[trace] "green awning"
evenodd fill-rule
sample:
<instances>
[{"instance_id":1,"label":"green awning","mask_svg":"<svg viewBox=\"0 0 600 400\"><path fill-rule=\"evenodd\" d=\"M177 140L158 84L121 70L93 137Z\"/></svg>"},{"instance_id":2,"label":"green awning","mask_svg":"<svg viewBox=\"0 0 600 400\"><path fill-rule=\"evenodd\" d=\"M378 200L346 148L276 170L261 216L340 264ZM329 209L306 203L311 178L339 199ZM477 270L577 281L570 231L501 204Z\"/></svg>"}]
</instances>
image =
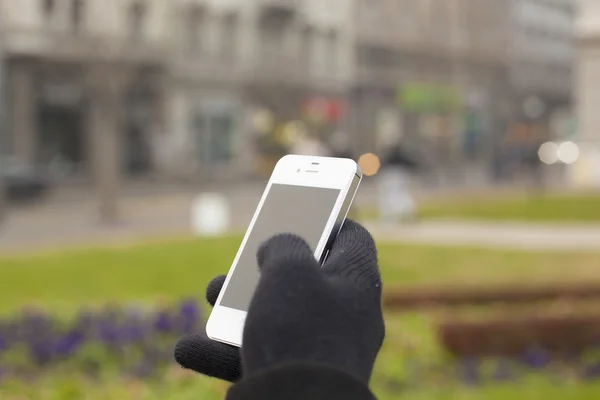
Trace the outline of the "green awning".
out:
<instances>
[{"instance_id":1,"label":"green awning","mask_svg":"<svg viewBox=\"0 0 600 400\"><path fill-rule=\"evenodd\" d=\"M450 86L445 86L422 83L408 83L398 90L398 100L400 105L407 110L416 112L433 111L453 111L459 109L463 106L463 95L460 89Z\"/></svg>"}]
</instances>

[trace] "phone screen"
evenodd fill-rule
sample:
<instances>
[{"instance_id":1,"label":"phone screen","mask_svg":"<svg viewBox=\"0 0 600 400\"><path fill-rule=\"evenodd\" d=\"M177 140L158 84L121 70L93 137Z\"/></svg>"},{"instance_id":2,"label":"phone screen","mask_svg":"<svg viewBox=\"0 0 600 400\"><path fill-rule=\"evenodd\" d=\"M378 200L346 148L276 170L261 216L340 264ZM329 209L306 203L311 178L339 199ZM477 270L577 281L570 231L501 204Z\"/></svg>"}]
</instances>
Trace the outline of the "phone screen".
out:
<instances>
[{"instance_id":1,"label":"phone screen","mask_svg":"<svg viewBox=\"0 0 600 400\"><path fill-rule=\"evenodd\" d=\"M298 186L279 184L272 184L232 275L221 299L220 305L243 311L247 311L259 279L260 275L256 257L259 246L274 235L281 233L293 233L304 239L314 251L319 242L340 192L338 189Z\"/></svg>"}]
</instances>

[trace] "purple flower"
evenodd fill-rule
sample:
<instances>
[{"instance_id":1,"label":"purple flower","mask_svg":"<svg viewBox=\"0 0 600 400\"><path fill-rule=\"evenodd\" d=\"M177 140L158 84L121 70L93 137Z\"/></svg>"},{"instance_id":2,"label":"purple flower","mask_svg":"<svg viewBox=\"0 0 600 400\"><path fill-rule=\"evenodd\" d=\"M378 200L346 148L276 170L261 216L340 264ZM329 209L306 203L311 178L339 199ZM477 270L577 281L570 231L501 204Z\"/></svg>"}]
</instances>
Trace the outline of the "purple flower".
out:
<instances>
[{"instance_id":1,"label":"purple flower","mask_svg":"<svg viewBox=\"0 0 600 400\"><path fill-rule=\"evenodd\" d=\"M146 338L146 333L144 328L141 322L133 320L135 321L128 321L125 325L122 330L122 335L125 340L131 343L141 342Z\"/></svg>"},{"instance_id":2,"label":"purple flower","mask_svg":"<svg viewBox=\"0 0 600 400\"><path fill-rule=\"evenodd\" d=\"M89 311L85 310L82 310L78 315L75 321L74 325L81 329L83 331L88 331L92 329L94 322L94 318L93 314Z\"/></svg>"},{"instance_id":3,"label":"purple flower","mask_svg":"<svg viewBox=\"0 0 600 400\"><path fill-rule=\"evenodd\" d=\"M58 355L63 356L68 356L74 353L79 347L83 343L84 339L83 333L77 330L73 330L68 332L63 336L59 338L56 344L55 351Z\"/></svg>"},{"instance_id":4,"label":"purple flower","mask_svg":"<svg viewBox=\"0 0 600 400\"><path fill-rule=\"evenodd\" d=\"M180 304L179 311L181 323L181 333L191 333L196 329L194 329L200 320L201 318L201 311L198 305L195 301L191 300L187 300Z\"/></svg>"},{"instance_id":5,"label":"purple flower","mask_svg":"<svg viewBox=\"0 0 600 400\"><path fill-rule=\"evenodd\" d=\"M532 368L542 368L546 366L550 363L551 359L547 352L540 348L535 347L526 351L523 358L525 364Z\"/></svg>"},{"instance_id":6,"label":"purple flower","mask_svg":"<svg viewBox=\"0 0 600 400\"><path fill-rule=\"evenodd\" d=\"M0 332L0 355L4 350L8 349L8 341L4 336L2 332Z\"/></svg>"},{"instance_id":7,"label":"purple flower","mask_svg":"<svg viewBox=\"0 0 600 400\"><path fill-rule=\"evenodd\" d=\"M106 345L110 346L114 346L118 344L119 340L119 336L117 328L110 322L105 322L100 325L99 330L99 336L101 341Z\"/></svg>"},{"instance_id":8,"label":"purple flower","mask_svg":"<svg viewBox=\"0 0 600 400\"><path fill-rule=\"evenodd\" d=\"M180 312L182 316L188 320L195 321L199 319L200 313L200 309L197 303L193 300L186 300L180 304Z\"/></svg>"},{"instance_id":9,"label":"purple flower","mask_svg":"<svg viewBox=\"0 0 600 400\"><path fill-rule=\"evenodd\" d=\"M31 356L36 364L40 366L43 366L47 364L52 360L53 352L53 346L50 340L46 339L31 343L30 344L30 352Z\"/></svg>"},{"instance_id":10,"label":"purple flower","mask_svg":"<svg viewBox=\"0 0 600 400\"><path fill-rule=\"evenodd\" d=\"M595 363L585 367L583 373L583 377L586 379L594 379L592 380L600 379L600 363Z\"/></svg>"},{"instance_id":11,"label":"purple flower","mask_svg":"<svg viewBox=\"0 0 600 400\"><path fill-rule=\"evenodd\" d=\"M169 315L165 312L164 312L159 313L159 314L155 320L154 325L154 329L158 332L163 333L167 333L171 332L172 328L172 324Z\"/></svg>"}]
</instances>

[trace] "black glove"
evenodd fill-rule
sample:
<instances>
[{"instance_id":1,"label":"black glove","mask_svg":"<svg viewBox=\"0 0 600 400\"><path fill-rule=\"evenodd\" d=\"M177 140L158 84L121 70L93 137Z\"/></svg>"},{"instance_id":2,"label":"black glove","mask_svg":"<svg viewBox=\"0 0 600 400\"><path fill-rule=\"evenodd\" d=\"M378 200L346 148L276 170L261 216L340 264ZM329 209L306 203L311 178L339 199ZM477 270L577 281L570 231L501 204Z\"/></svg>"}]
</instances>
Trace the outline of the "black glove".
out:
<instances>
[{"instance_id":1,"label":"black glove","mask_svg":"<svg viewBox=\"0 0 600 400\"><path fill-rule=\"evenodd\" d=\"M193 370L201 374L231 382L237 381L241 375L241 362L239 348L209 339L205 333L200 334L188 335L180 339L175 347L174 354L176 361L184 368ZM226 276L222 275L217 277L210 282L206 289L206 298L209 304L213 307L216 302L225 280Z\"/></svg>"},{"instance_id":2,"label":"black glove","mask_svg":"<svg viewBox=\"0 0 600 400\"><path fill-rule=\"evenodd\" d=\"M383 342L385 331L381 305L381 283L374 240L364 228L355 222L347 220L336 240L323 268L314 258L313 252L302 238L288 234L277 235L263 244L257 255L261 277L247 314L241 351L244 378L281 365L309 365L320 366L347 373L365 384L369 382L375 359ZM238 349L209 340L204 334L184 337L176 346L175 357L182 366L206 375L234 381L240 377ZM218 286L222 284L222 278L217 278L208 286L207 295L209 302L214 303Z\"/></svg>"}]
</instances>

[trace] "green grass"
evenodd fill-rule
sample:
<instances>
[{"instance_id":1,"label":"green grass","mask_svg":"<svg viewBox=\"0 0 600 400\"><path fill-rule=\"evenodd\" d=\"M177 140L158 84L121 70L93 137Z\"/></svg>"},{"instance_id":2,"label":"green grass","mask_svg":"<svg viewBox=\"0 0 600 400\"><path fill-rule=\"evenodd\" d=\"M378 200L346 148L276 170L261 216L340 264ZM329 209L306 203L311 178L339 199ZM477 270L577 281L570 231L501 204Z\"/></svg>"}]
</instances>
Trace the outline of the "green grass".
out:
<instances>
[{"instance_id":1,"label":"green grass","mask_svg":"<svg viewBox=\"0 0 600 400\"><path fill-rule=\"evenodd\" d=\"M0 258L0 314L15 311L26 304L66 312L76 310L81 306L103 304L109 301L151 302L176 300L184 296L202 296L207 282L215 276L226 273L241 241L240 237L199 240L186 239L119 248L82 249L62 252ZM537 282L600 279L597 273L599 253L551 253L490 250L473 248L441 247L379 243L380 263L385 286L439 283L491 283L521 282L524 277L533 277Z\"/></svg>"},{"instance_id":2,"label":"green grass","mask_svg":"<svg viewBox=\"0 0 600 400\"><path fill-rule=\"evenodd\" d=\"M227 271L240 241L240 236L202 240L184 239L119 248L80 249L61 252L0 258L0 314L12 313L27 305L34 305L66 315L84 306L104 305L108 302L137 302L156 303L173 301L185 296L202 297L206 283L213 277ZM392 243L379 243L380 261L386 289L398 285L456 283L486 284L529 281L539 282L600 280L597 270L600 263L600 253L543 253L432 246L401 245ZM159 399L183 400L201 398L206 400L221 399L226 387L215 380L171 374L161 384L126 381L115 378L101 384L88 382L77 377L64 376L57 372L41 383L34 385L12 383L0 389L0 399L82 400ZM436 343L428 316L387 315L388 335L378 361L372 387L382 400L399 398L392 381L409 377L402 361L417 355L420 360L443 361L444 355ZM544 378L525 383L470 389L458 386L441 387L435 382L423 382L424 387L407 394L411 399L461 400L480 399L585 399L600 398L600 385L588 385L555 387Z\"/></svg>"},{"instance_id":3,"label":"green grass","mask_svg":"<svg viewBox=\"0 0 600 400\"><path fill-rule=\"evenodd\" d=\"M424 219L452 219L490 221L513 221L543 223L600 223L600 194L554 195L522 195L508 198L504 196L500 198L480 197L453 199L445 199L425 202L419 205L419 216ZM372 219L377 217L377 210L364 210L360 213L363 218Z\"/></svg>"}]
</instances>

